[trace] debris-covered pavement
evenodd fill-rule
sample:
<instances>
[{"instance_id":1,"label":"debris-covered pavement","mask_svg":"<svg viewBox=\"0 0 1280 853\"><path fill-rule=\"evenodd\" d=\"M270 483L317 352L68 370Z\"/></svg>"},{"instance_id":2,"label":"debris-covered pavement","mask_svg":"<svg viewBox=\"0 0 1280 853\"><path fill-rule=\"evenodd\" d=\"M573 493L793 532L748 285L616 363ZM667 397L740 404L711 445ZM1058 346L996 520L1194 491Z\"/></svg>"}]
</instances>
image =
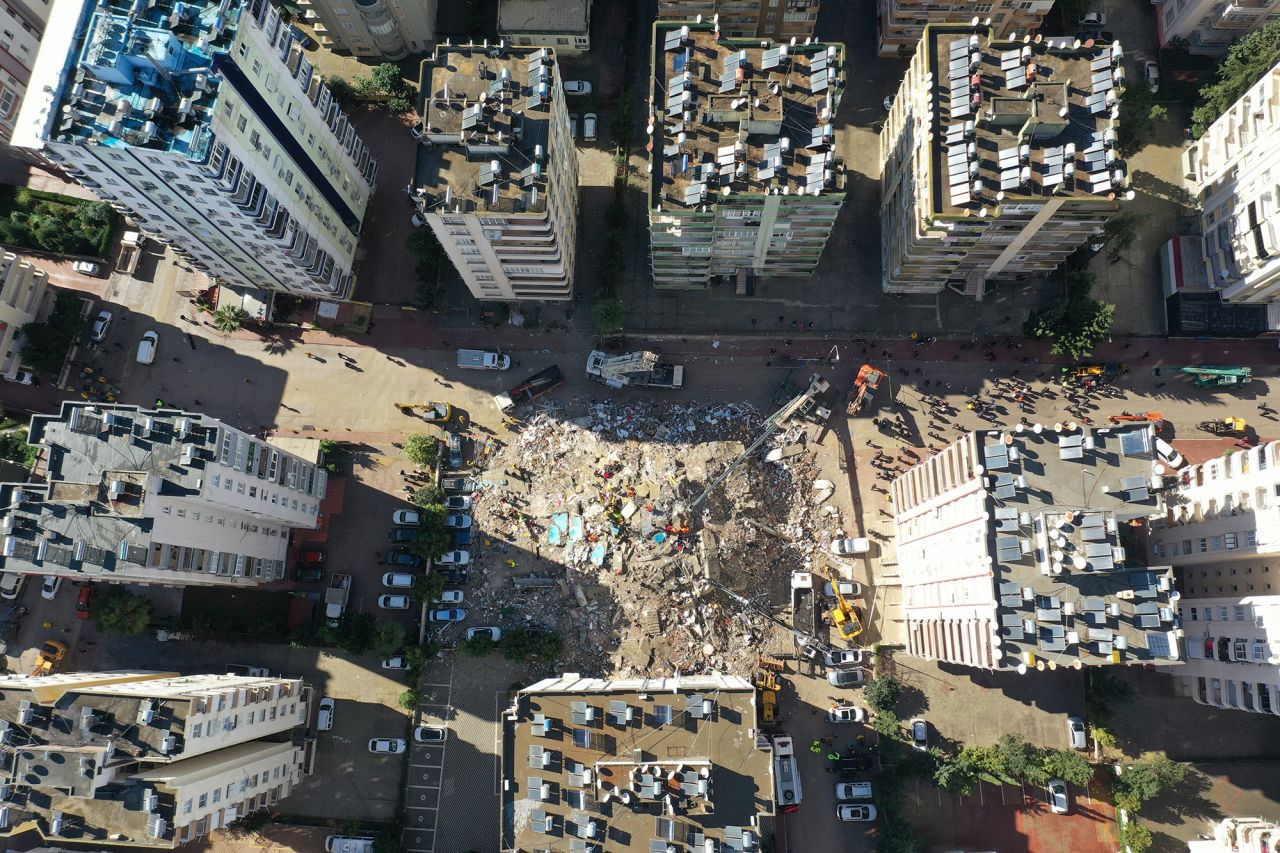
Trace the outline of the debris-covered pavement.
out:
<instances>
[{"instance_id":1,"label":"debris-covered pavement","mask_svg":"<svg viewBox=\"0 0 1280 853\"><path fill-rule=\"evenodd\" d=\"M758 652L791 650L791 634L715 586L717 582L786 621L790 572L807 568L813 554L840 532L840 513L830 502L833 485L820 479L804 426L777 433L766 447L744 462L693 511L694 499L749 445L764 424L761 414L750 405L703 406L660 402L592 402L584 417L568 418L563 407L547 407L521 424L508 443L487 440L476 464L483 487L473 508L485 580L469 597L472 608L513 628L525 622L553 627L566 638L559 669L594 676L655 676L719 671L746 674L754 668Z\"/></svg>"}]
</instances>

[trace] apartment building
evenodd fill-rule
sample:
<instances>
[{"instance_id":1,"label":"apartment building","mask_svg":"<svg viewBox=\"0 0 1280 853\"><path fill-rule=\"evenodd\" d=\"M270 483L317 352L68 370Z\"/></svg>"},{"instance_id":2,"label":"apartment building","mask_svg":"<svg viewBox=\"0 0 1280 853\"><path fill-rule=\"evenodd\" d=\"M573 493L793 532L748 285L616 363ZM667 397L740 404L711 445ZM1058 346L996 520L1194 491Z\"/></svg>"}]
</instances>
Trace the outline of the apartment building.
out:
<instances>
[{"instance_id":1,"label":"apartment building","mask_svg":"<svg viewBox=\"0 0 1280 853\"><path fill-rule=\"evenodd\" d=\"M778 41L811 38L814 34L817 19L821 6L821 0L658 0L658 18L662 21L677 21L681 23L703 22L718 23L722 34L730 38L745 39L768 39Z\"/></svg>"},{"instance_id":2,"label":"apartment building","mask_svg":"<svg viewBox=\"0 0 1280 853\"><path fill-rule=\"evenodd\" d=\"M590 49L590 24L592 0L498 0L498 33L506 42L519 47L545 47L555 50L558 56L572 56L584 54Z\"/></svg>"},{"instance_id":3,"label":"apartment building","mask_svg":"<svg viewBox=\"0 0 1280 853\"><path fill-rule=\"evenodd\" d=\"M437 46L433 56L422 63L420 83L423 122L412 130L419 141L412 198L418 210L417 217L430 227L475 298L508 302L569 300L573 296L578 212L578 164L556 56L553 50L469 44Z\"/></svg>"},{"instance_id":4,"label":"apartment building","mask_svg":"<svg viewBox=\"0 0 1280 853\"><path fill-rule=\"evenodd\" d=\"M1280 837L1280 824L1262 818L1252 817L1226 817L1211 824L1211 835L1202 835L1187 842L1187 853L1266 853L1274 848L1275 840Z\"/></svg>"},{"instance_id":5,"label":"apartment building","mask_svg":"<svg viewBox=\"0 0 1280 853\"><path fill-rule=\"evenodd\" d=\"M1280 226L1275 224L1280 212L1280 144L1280 64L1275 65L1227 110L1185 152L1188 179L1197 195L1200 207L1202 246L1208 286L1226 303L1266 305L1268 329L1280 329Z\"/></svg>"},{"instance_id":6,"label":"apartment building","mask_svg":"<svg viewBox=\"0 0 1280 853\"><path fill-rule=\"evenodd\" d=\"M718 675L618 680L591 679L570 672L521 689L503 717L502 851L571 850L589 853L680 849L759 852L762 822L774 813L775 789L770 741L755 732L755 690L743 677Z\"/></svg>"},{"instance_id":7,"label":"apartment building","mask_svg":"<svg viewBox=\"0 0 1280 853\"><path fill-rule=\"evenodd\" d=\"M1070 423L983 430L966 434L895 479L891 489L908 653L925 658L984 669L1024 672L1062 667L1173 663L1184 659L1175 617L1172 569L1144 564L1137 536L1149 517L1161 510L1163 494L1173 485L1160 474L1154 451L1154 431L1150 423L1093 429Z\"/></svg>"},{"instance_id":8,"label":"apartment building","mask_svg":"<svg viewBox=\"0 0 1280 853\"><path fill-rule=\"evenodd\" d=\"M427 51L434 42L437 0L305 0L299 0L297 5L313 28L318 42L327 49L380 60L397 61L409 55Z\"/></svg>"},{"instance_id":9,"label":"apartment building","mask_svg":"<svg viewBox=\"0 0 1280 853\"><path fill-rule=\"evenodd\" d=\"M0 740L9 759L0 765L0 838L36 830L47 843L98 844L171 849L202 837L244 815L279 802L310 771L315 744L304 737L312 691L299 679L218 675L191 675L144 671L106 671L33 676L0 675Z\"/></svg>"},{"instance_id":10,"label":"apartment building","mask_svg":"<svg viewBox=\"0 0 1280 853\"><path fill-rule=\"evenodd\" d=\"M844 85L845 51L841 44L771 45L757 41L735 41L711 24L655 24L649 124L651 159L649 218L652 277L657 289L703 289L716 280L734 280L742 293L753 276L806 277L814 273L845 198L843 162L835 156L835 116Z\"/></svg>"},{"instance_id":11,"label":"apartment building","mask_svg":"<svg viewBox=\"0 0 1280 853\"><path fill-rule=\"evenodd\" d=\"M1266 24L1280 19L1280 0L1233 0L1227 3L1220 0L1152 0L1153 5L1157 6L1156 15L1161 48L1167 47L1175 40L1185 40L1190 53L1205 55L1219 55L1225 53L1233 42Z\"/></svg>"},{"instance_id":12,"label":"apartment building","mask_svg":"<svg viewBox=\"0 0 1280 853\"><path fill-rule=\"evenodd\" d=\"M1132 199L1127 168L1114 148L1123 55L1119 44L1099 46L1066 38L999 39L986 26L928 25L879 135L882 166L881 229L882 288L887 293L938 293L945 287L981 299L991 282L1041 276L1053 270L1120 210L1122 200Z\"/></svg>"},{"instance_id":13,"label":"apartment building","mask_svg":"<svg viewBox=\"0 0 1280 853\"><path fill-rule=\"evenodd\" d=\"M1153 558L1172 563L1178 576L1179 611L1187 645L1186 664L1169 673L1177 679L1180 692L1202 704L1257 713L1280 714L1280 442L1269 442L1184 468L1179 489L1162 517L1151 524L1149 548Z\"/></svg>"},{"instance_id":14,"label":"apartment building","mask_svg":"<svg viewBox=\"0 0 1280 853\"><path fill-rule=\"evenodd\" d=\"M143 7L129 0L53 0L55 7L14 132L14 144L35 150L223 285L345 300L353 285L352 270L364 212L375 183L377 164L333 99L277 11L267 0L200 2L160 0Z\"/></svg>"},{"instance_id":15,"label":"apartment building","mask_svg":"<svg viewBox=\"0 0 1280 853\"><path fill-rule=\"evenodd\" d=\"M0 247L0 354L0 374L6 377L13 377L21 366L21 350L17 335L22 326L35 320L43 304L47 286L48 273L34 266L30 261Z\"/></svg>"},{"instance_id":16,"label":"apartment building","mask_svg":"<svg viewBox=\"0 0 1280 853\"><path fill-rule=\"evenodd\" d=\"M6 0L0 7L0 101L0 147L6 146L10 138L21 100L26 90L37 55L40 41L50 10L50 0Z\"/></svg>"},{"instance_id":17,"label":"apartment building","mask_svg":"<svg viewBox=\"0 0 1280 853\"><path fill-rule=\"evenodd\" d=\"M328 476L316 461L284 450L205 415L174 410L152 410L130 405L106 405L64 401L59 414L33 416L28 441L41 451L40 482L0 485L0 529L4 530L0 571L57 576L112 583L251 586L282 579L292 529L317 528Z\"/></svg>"},{"instance_id":18,"label":"apartment building","mask_svg":"<svg viewBox=\"0 0 1280 853\"><path fill-rule=\"evenodd\" d=\"M1038 28L1053 5L1054 0L993 0L989 2L974 2L970 0L878 0L877 11L879 30L878 50L881 57L909 56L920 43L926 24L965 23L977 16L990 26L993 35L1002 38L1016 39Z\"/></svg>"}]
</instances>

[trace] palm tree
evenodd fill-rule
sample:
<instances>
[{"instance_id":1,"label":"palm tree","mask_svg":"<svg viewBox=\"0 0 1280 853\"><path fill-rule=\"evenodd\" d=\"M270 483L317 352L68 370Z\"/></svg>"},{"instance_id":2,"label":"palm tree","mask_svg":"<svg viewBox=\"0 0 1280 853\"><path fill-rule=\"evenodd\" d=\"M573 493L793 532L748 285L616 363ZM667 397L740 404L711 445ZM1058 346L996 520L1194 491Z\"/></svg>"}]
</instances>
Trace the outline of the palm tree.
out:
<instances>
[{"instance_id":1,"label":"palm tree","mask_svg":"<svg viewBox=\"0 0 1280 853\"><path fill-rule=\"evenodd\" d=\"M248 315L241 307L226 305L217 309L214 315L214 325L220 332L231 333L241 328Z\"/></svg>"}]
</instances>

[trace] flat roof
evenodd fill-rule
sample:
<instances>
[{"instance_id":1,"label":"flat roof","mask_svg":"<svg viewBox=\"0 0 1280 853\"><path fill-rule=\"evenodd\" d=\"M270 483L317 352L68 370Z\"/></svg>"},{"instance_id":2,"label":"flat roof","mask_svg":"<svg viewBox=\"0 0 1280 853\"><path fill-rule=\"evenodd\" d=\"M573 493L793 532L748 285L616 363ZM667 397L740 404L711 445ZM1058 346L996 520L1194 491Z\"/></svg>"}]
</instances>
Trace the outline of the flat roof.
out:
<instances>
[{"instance_id":1,"label":"flat roof","mask_svg":"<svg viewBox=\"0 0 1280 853\"><path fill-rule=\"evenodd\" d=\"M587 33L589 27L591 0L498 0L498 29L500 33Z\"/></svg>"}]
</instances>

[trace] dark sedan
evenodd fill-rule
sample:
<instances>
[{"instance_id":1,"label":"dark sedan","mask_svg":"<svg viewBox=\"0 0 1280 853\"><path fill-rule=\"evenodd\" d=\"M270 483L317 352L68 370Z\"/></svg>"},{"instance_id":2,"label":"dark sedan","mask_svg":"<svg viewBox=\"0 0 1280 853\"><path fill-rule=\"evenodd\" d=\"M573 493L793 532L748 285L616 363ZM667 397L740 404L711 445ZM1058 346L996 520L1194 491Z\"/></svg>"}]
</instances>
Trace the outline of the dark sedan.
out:
<instances>
[{"instance_id":1,"label":"dark sedan","mask_svg":"<svg viewBox=\"0 0 1280 853\"><path fill-rule=\"evenodd\" d=\"M389 531L389 541L396 544L401 544L414 541L417 537L419 532L418 528L412 527L392 527Z\"/></svg>"},{"instance_id":2,"label":"dark sedan","mask_svg":"<svg viewBox=\"0 0 1280 853\"><path fill-rule=\"evenodd\" d=\"M411 568L420 568L423 564L423 559L417 555L406 550L397 548L388 550L385 555L385 561L388 565Z\"/></svg>"}]
</instances>

